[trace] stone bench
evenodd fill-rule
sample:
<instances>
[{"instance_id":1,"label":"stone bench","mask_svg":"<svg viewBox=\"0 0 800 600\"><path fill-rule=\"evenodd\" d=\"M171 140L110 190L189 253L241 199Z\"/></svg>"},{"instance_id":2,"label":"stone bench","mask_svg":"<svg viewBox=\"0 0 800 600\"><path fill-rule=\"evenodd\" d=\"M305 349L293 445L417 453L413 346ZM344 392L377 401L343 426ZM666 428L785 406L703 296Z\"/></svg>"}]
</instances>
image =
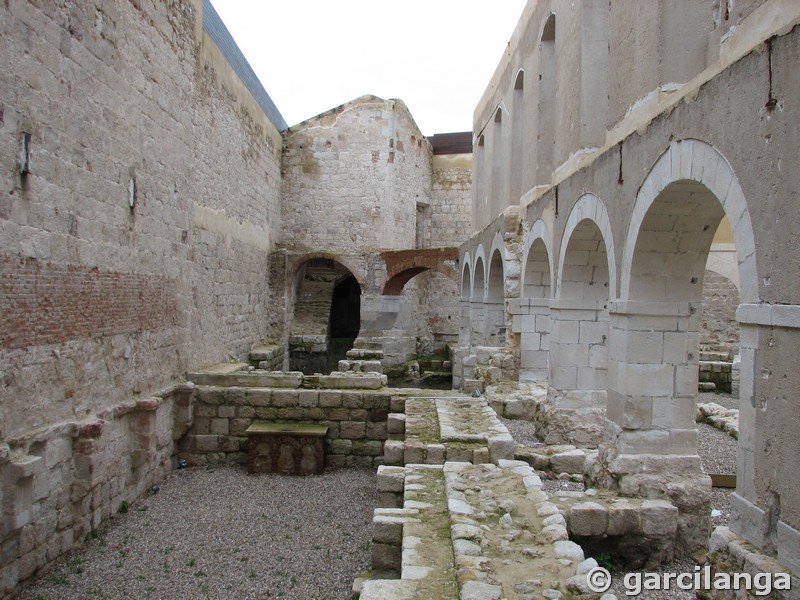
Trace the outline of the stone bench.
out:
<instances>
[{"instance_id":1,"label":"stone bench","mask_svg":"<svg viewBox=\"0 0 800 600\"><path fill-rule=\"evenodd\" d=\"M248 470L249 474L268 473L277 473L306 475L311 474L321 474L324 467L324 440L329 428L324 425L295 422L286 423L255 421L244 431L248 438Z\"/></svg>"}]
</instances>

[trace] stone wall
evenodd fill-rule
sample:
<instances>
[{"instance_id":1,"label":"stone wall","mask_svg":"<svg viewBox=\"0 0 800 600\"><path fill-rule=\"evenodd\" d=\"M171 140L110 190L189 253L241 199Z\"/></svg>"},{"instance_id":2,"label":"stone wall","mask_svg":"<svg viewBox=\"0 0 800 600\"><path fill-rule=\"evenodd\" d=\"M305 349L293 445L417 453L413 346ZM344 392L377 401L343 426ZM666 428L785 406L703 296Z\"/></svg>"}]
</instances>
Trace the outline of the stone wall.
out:
<instances>
[{"instance_id":1,"label":"stone wall","mask_svg":"<svg viewBox=\"0 0 800 600\"><path fill-rule=\"evenodd\" d=\"M433 171L432 198L430 207L431 219L431 247L459 246L470 236L471 228L472 154L442 155L433 156Z\"/></svg>"},{"instance_id":2,"label":"stone wall","mask_svg":"<svg viewBox=\"0 0 800 600\"><path fill-rule=\"evenodd\" d=\"M429 203L431 194L431 155L429 147L401 100L385 100L372 96L364 96L292 127L286 132L283 171L283 242L287 247L343 254L357 253L367 248L403 249L415 247L416 206L418 199Z\"/></svg>"},{"instance_id":3,"label":"stone wall","mask_svg":"<svg viewBox=\"0 0 800 600\"><path fill-rule=\"evenodd\" d=\"M281 136L203 30L202 2L185 0L167 3L12 3L3 8L0 55L6 68L0 76L0 387L0 476L5 482L1 503L7 516L2 531L2 590L6 592L114 513L122 500L132 501L170 468L177 407L170 392L154 400L153 392L173 385L190 368L243 356L269 333L266 318L268 254L280 229L279 198Z\"/></svg>"},{"instance_id":4,"label":"stone wall","mask_svg":"<svg viewBox=\"0 0 800 600\"><path fill-rule=\"evenodd\" d=\"M180 455L192 464L246 464L248 439L244 431L255 421L297 421L327 425L328 431L325 442L326 467L372 467L383 462L383 443L387 438L387 416L395 402L402 408L402 400L394 401L391 392L376 390L372 391L331 389L306 389L199 386L196 394L194 426L182 442Z\"/></svg>"},{"instance_id":5,"label":"stone wall","mask_svg":"<svg viewBox=\"0 0 800 600\"><path fill-rule=\"evenodd\" d=\"M700 326L700 347L704 348L726 352L731 356L738 353L739 343L739 326L735 316L739 301L739 292L736 286L727 278L713 271L706 270L703 284L703 303Z\"/></svg>"}]
</instances>

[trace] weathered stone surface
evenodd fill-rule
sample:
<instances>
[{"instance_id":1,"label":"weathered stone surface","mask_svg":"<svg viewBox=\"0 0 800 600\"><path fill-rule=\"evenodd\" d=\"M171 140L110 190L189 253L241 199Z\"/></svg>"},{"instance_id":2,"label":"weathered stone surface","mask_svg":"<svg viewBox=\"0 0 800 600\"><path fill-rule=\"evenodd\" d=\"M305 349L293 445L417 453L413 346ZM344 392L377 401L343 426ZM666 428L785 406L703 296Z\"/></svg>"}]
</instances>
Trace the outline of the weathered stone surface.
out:
<instances>
[{"instance_id":1,"label":"weathered stone surface","mask_svg":"<svg viewBox=\"0 0 800 600\"><path fill-rule=\"evenodd\" d=\"M606 533L608 521L608 512L605 506L594 502L585 502L571 506L569 514L569 530L573 535L582 536L601 536Z\"/></svg>"},{"instance_id":2,"label":"weathered stone surface","mask_svg":"<svg viewBox=\"0 0 800 600\"><path fill-rule=\"evenodd\" d=\"M568 451L550 456L550 465L553 472L557 473L582 474L586 457L586 453L579 449Z\"/></svg>"}]
</instances>

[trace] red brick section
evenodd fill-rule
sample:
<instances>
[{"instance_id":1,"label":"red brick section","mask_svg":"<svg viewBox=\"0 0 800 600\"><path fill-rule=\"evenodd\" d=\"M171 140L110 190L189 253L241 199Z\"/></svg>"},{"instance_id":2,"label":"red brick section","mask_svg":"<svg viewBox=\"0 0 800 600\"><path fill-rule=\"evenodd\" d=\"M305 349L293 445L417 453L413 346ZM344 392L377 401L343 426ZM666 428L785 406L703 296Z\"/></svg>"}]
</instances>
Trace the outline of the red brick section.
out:
<instances>
[{"instance_id":1,"label":"red brick section","mask_svg":"<svg viewBox=\"0 0 800 600\"><path fill-rule=\"evenodd\" d=\"M0 254L0 348L10 349L62 343L68 340L161 329L174 325L177 318L177 287L175 281L163 277L131 273L105 272L83 266L60 264L7 254Z\"/></svg>"},{"instance_id":2,"label":"red brick section","mask_svg":"<svg viewBox=\"0 0 800 600\"><path fill-rule=\"evenodd\" d=\"M407 282L416 275L426 270L434 270L448 276L458 284L459 278L457 270L450 266L445 265L445 261L457 261L459 257L458 248L439 248L437 249L419 249L383 252L382 256L387 266L387 280L382 293L386 295L399 295Z\"/></svg>"}]
</instances>

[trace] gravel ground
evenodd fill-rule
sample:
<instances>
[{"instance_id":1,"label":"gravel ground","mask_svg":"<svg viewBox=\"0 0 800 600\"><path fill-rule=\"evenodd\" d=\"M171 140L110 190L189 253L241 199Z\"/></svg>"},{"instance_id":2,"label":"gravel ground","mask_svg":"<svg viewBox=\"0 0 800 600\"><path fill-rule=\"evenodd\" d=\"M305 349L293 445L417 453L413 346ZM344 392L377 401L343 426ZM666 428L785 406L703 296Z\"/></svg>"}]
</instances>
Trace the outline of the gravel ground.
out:
<instances>
[{"instance_id":1,"label":"gravel ground","mask_svg":"<svg viewBox=\"0 0 800 600\"><path fill-rule=\"evenodd\" d=\"M248 476L244 467L197 468L175 471L160 484L160 491L133 504L86 544L50 566L14 596L14 600L164 599L258 599L278 597L286 599L348 599L355 576L369 569L372 513L377 503L376 473L368 470L328 470L321 476L299 477L275 475Z\"/></svg>"}]
</instances>

